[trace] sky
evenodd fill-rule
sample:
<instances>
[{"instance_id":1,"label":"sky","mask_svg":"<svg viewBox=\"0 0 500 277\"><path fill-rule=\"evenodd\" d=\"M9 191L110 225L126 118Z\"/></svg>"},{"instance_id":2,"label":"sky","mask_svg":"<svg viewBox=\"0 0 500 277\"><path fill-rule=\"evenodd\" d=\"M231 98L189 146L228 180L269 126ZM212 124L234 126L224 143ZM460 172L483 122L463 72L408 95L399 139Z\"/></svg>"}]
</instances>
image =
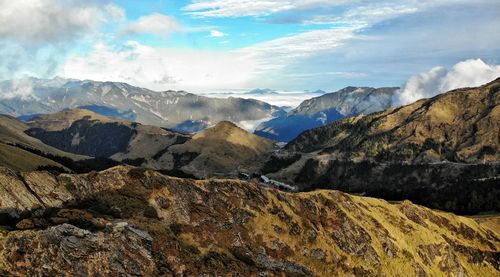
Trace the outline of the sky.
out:
<instances>
[{"instance_id":1,"label":"sky","mask_svg":"<svg viewBox=\"0 0 500 277\"><path fill-rule=\"evenodd\" d=\"M333 91L346 86L402 86L401 104L422 96L429 96L434 91L481 82L500 75L500 1L496 0L419 0L368 1L354 0L152 0L141 1L123 0L110 1L104 0L0 0L0 80L32 76L42 78L62 77L103 81L120 81L156 90L168 89L204 92L235 89L270 88L281 90L318 90ZM471 78L470 82L462 83L462 74Z\"/></svg>"}]
</instances>

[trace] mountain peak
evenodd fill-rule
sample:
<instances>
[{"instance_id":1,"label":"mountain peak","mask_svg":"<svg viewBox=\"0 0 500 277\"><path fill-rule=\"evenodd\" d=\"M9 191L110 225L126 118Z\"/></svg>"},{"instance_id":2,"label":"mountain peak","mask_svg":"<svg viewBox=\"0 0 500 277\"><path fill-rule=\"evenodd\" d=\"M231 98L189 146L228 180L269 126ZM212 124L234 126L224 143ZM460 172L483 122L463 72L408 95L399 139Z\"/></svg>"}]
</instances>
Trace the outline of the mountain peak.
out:
<instances>
[{"instance_id":1,"label":"mountain peak","mask_svg":"<svg viewBox=\"0 0 500 277\"><path fill-rule=\"evenodd\" d=\"M270 94L276 94L278 93L274 90L268 88L264 89L256 88L258 89L254 89L246 93L247 94L259 94L263 95Z\"/></svg>"},{"instance_id":2,"label":"mountain peak","mask_svg":"<svg viewBox=\"0 0 500 277\"><path fill-rule=\"evenodd\" d=\"M221 121L217 123L214 127L215 128L240 128L237 125L230 121Z\"/></svg>"},{"instance_id":3,"label":"mountain peak","mask_svg":"<svg viewBox=\"0 0 500 277\"><path fill-rule=\"evenodd\" d=\"M246 132L233 123L229 121L221 121L216 124L216 125L205 130L194 135L193 138L198 139L207 137L211 138L226 139L231 133L238 132Z\"/></svg>"}]
</instances>

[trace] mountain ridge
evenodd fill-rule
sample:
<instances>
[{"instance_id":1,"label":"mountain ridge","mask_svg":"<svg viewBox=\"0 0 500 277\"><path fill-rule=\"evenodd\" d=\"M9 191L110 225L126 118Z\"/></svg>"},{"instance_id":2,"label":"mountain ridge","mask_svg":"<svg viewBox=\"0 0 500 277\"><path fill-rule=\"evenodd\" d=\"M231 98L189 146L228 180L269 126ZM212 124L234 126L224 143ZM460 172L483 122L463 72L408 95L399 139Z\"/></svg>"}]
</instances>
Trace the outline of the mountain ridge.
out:
<instances>
[{"instance_id":1,"label":"mountain ridge","mask_svg":"<svg viewBox=\"0 0 500 277\"><path fill-rule=\"evenodd\" d=\"M9 274L21 270L36 275L41 274L56 275L62 272L67 274L107 272L113 275L128 274L155 276L168 274L177 275L198 275L206 273L224 275L237 271L246 275L268 274L272 276L291 275L297 276L378 275L410 274L418 276L465 275L487 276L498 272L499 237L494 220L466 218L421 207L408 201L392 204L383 200L349 195L338 191L319 191L304 193L287 193L266 188L257 183L234 180L209 180L199 181L169 177L150 170L121 166L97 173L78 175L61 174L57 177L45 172L24 172L15 174L0 167L0 189L17 188L18 195L1 194L0 211L14 218L15 226L10 232L0 232L0 262L2 273Z\"/></svg>"},{"instance_id":2,"label":"mountain ridge","mask_svg":"<svg viewBox=\"0 0 500 277\"><path fill-rule=\"evenodd\" d=\"M423 99L409 105L390 109L386 111L365 116L351 117L328 126L306 131L285 147L292 151L304 151L308 152L328 148L323 152L342 151L347 148L351 152L355 152L357 147L361 149L370 148L372 144L380 143L381 150L374 145L375 152L367 155L374 157L378 155L390 155L390 153L382 153L386 147L395 148L404 143L415 144L420 147L424 147L425 142L445 148L447 144L445 137L452 141L448 148L457 153L458 157L448 156L444 153L438 154L438 158L430 156L423 157L439 162L445 158L449 160L470 161L477 160L481 145L474 146L475 141L485 141L493 146L493 156L489 158L495 160L500 159L498 150L500 142L498 137L500 117L500 78L477 88L466 88L458 89L427 99ZM468 133L468 130L477 130L477 136L488 136L478 138L470 142L466 141L475 133ZM360 137L368 136L371 138L357 142L356 138L358 129ZM459 153L473 150L477 153ZM315 135L315 132L326 132L320 135ZM385 140L389 140L388 146L384 146ZM413 153L410 158L419 159ZM435 153L440 151L429 146ZM397 138L405 138L400 143ZM461 123L459 129L454 126ZM478 124L485 124L485 126L475 126ZM354 138L349 142L349 136ZM329 127L332 131L326 131ZM465 144L470 143L471 147Z\"/></svg>"},{"instance_id":3,"label":"mountain ridge","mask_svg":"<svg viewBox=\"0 0 500 277\"><path fill-rule=\"evenodd\" d=\"M144 124L161 126L187 132L196 132L223 120L230 120L236 122L261 119L280 115L285 113L281 108L254 99L232 98L224 99L201 96L183 91L165 91L159 92L132 86L126 83L71 80L59 79L55 80L30 78L25 80L4 81L0 83L0 93L5 95L0 100L0 112L14 116L18 116L34 114L47 114L59 111L63 109L84 106L104 106L114 108L116 113L126 113L128 117Z\"/></svg>"},{"instance_id":4,"label":"mountain ridge","mask_svg":"<svg viewBox=\"0 0 500 277\"><path fill-rule=\"evenodd\" d=\"M365 114L386 109L392 106L392 98L398 88L394 87L375 88L367 87L347 87L338 91L321 95L304 101L297 107L293 109L284 116L275 118L261 124L257 127L254 133L281 142L289 142L295 138L304 131L326 125L342 118L349 116L361 114Z\"/></svg>"},{"instance_id":5,"label":"mountain ridge","mask_svg":"<svg viewBox=\"0 0 500 277\"><path fill-rule=\"evenodd\" d=\"M453 90L429 99L423 99L405 106L391 108L384 111L342 119L328 125L305 131L281 150L272 155L261 170L269 177L296 186L299 190L330 189L338 189L347 192L394 200L409 199L417 203L433 208L464 214L500 211L500 197L497 184L500 173L500 84L500 78L479 87Z\"/></svg>"}]
</instances>

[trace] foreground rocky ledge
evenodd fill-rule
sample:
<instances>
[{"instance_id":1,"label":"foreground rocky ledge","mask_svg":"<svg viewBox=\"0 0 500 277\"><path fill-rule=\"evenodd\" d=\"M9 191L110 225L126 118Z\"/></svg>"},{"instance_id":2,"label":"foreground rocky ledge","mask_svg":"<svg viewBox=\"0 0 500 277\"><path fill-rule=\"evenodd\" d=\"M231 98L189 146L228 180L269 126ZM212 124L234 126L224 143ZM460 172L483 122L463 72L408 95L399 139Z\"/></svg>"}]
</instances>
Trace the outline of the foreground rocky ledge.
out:
<instances>
[{"instance_id":1,"label":"foreground rocky ledge","mask_svg":"<svg viewBox=\"0 0 500 277\"><path fill-rule=\"evenodd\" d=\"M325 276L348 275L379 276L492 276L500 274L500 223L497 218L473 219L435 211L406 202L394 204L372 198L353 196L335 191L320 191L292 194L264 188L258 184L233 180L216 180L200 181L168 177L154 171L125 167L118 167L102 172L83 175L64 175L54 176L45 172L18 173L4 168L0 169L0 219L5 228L0 235L0 275L13 276L43 276L66 275L72 276L169 275L258 275L262 273L269 275Z\"/></svg>"}]
</instances>

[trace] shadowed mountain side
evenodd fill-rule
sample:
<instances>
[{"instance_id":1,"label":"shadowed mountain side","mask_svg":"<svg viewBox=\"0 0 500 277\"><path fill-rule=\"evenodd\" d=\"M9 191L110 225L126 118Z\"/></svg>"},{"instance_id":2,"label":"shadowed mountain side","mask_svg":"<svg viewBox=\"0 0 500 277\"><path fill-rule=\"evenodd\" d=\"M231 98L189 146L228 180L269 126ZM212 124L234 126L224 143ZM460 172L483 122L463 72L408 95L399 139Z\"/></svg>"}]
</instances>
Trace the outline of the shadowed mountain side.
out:
<instances>
[{"instance_id":1,"label":"shadowed mountain side","mask_svg":"<svg viewBox=\"0 0 500 277\"><path fill-rule=\"evenodd\" d=\"M39 140L30 136L25 133L30 127L22 121L6 115L0 115L0 142L6 144L17 145L21 145L27 148L37 149L44 152L64 157L68 157L72 159L77 160L88 158L88 157L73 154L65 152L45 144Z\"/></svg>"},{"instance_id":2,"label":"shadowed mountain side","mask_svg":"<svg viewBox=\"0 0 500 277\"><path fill-rule=\"evenodd\" d=\"M494 218L481 218L477 220L429 210L406 201L396 204L372 198L353 196L335 191L321 191L291 194L264 188L256 183L228 180L198 181L168 177L153 171L135 168L118 167L98 173L54 176L43 172L31 172L19 173L0 168L0 209L5 220L12 222L12 231L0 233L0 266L2 274L7 275L21 271L33 275L85 274L90 275L105 272L111 275L132 274L146 276L177 275L196 276L206 274L226 275L237 272L243 275L294 276L398 275L427 276L494 276L500 269L498 258L500 241Z\"/></svg>"},{"instance_id":3,"label":"shadowed mountain side","mask_svg":"<svg viewBox=\"0 0 500 277\"><path fill-rule=\"evenodd\" d=\"M41 140L45 143L65 151L87 155L95 157L109 157L117 160L136 159L147 159L165 147L177 143L182 143L189 139L189 136L174 132L154 126L144 125L123 120L118 120L97 114L88 110L80 109L72 109L53 114L37 117L26 123L33 128L26 131L26 133Z\"/></svg>"},{"instance_id":4,"label":"shadowed mountain side","mask_svg":"<svg viewBox=\"0 0 500 277\"><path fill-rule=\"evenodd\" d=\"M73 165L87 159L91 159L91 157L74 154L62 151L58 149L45 144L36 138L31 137L24 133L30 127L21 121L9 116L4 115L0 115L0 166L6 166L18 170L31 170L42 169L66 172L76 169Z\"/></svg>"}]
</instances>

